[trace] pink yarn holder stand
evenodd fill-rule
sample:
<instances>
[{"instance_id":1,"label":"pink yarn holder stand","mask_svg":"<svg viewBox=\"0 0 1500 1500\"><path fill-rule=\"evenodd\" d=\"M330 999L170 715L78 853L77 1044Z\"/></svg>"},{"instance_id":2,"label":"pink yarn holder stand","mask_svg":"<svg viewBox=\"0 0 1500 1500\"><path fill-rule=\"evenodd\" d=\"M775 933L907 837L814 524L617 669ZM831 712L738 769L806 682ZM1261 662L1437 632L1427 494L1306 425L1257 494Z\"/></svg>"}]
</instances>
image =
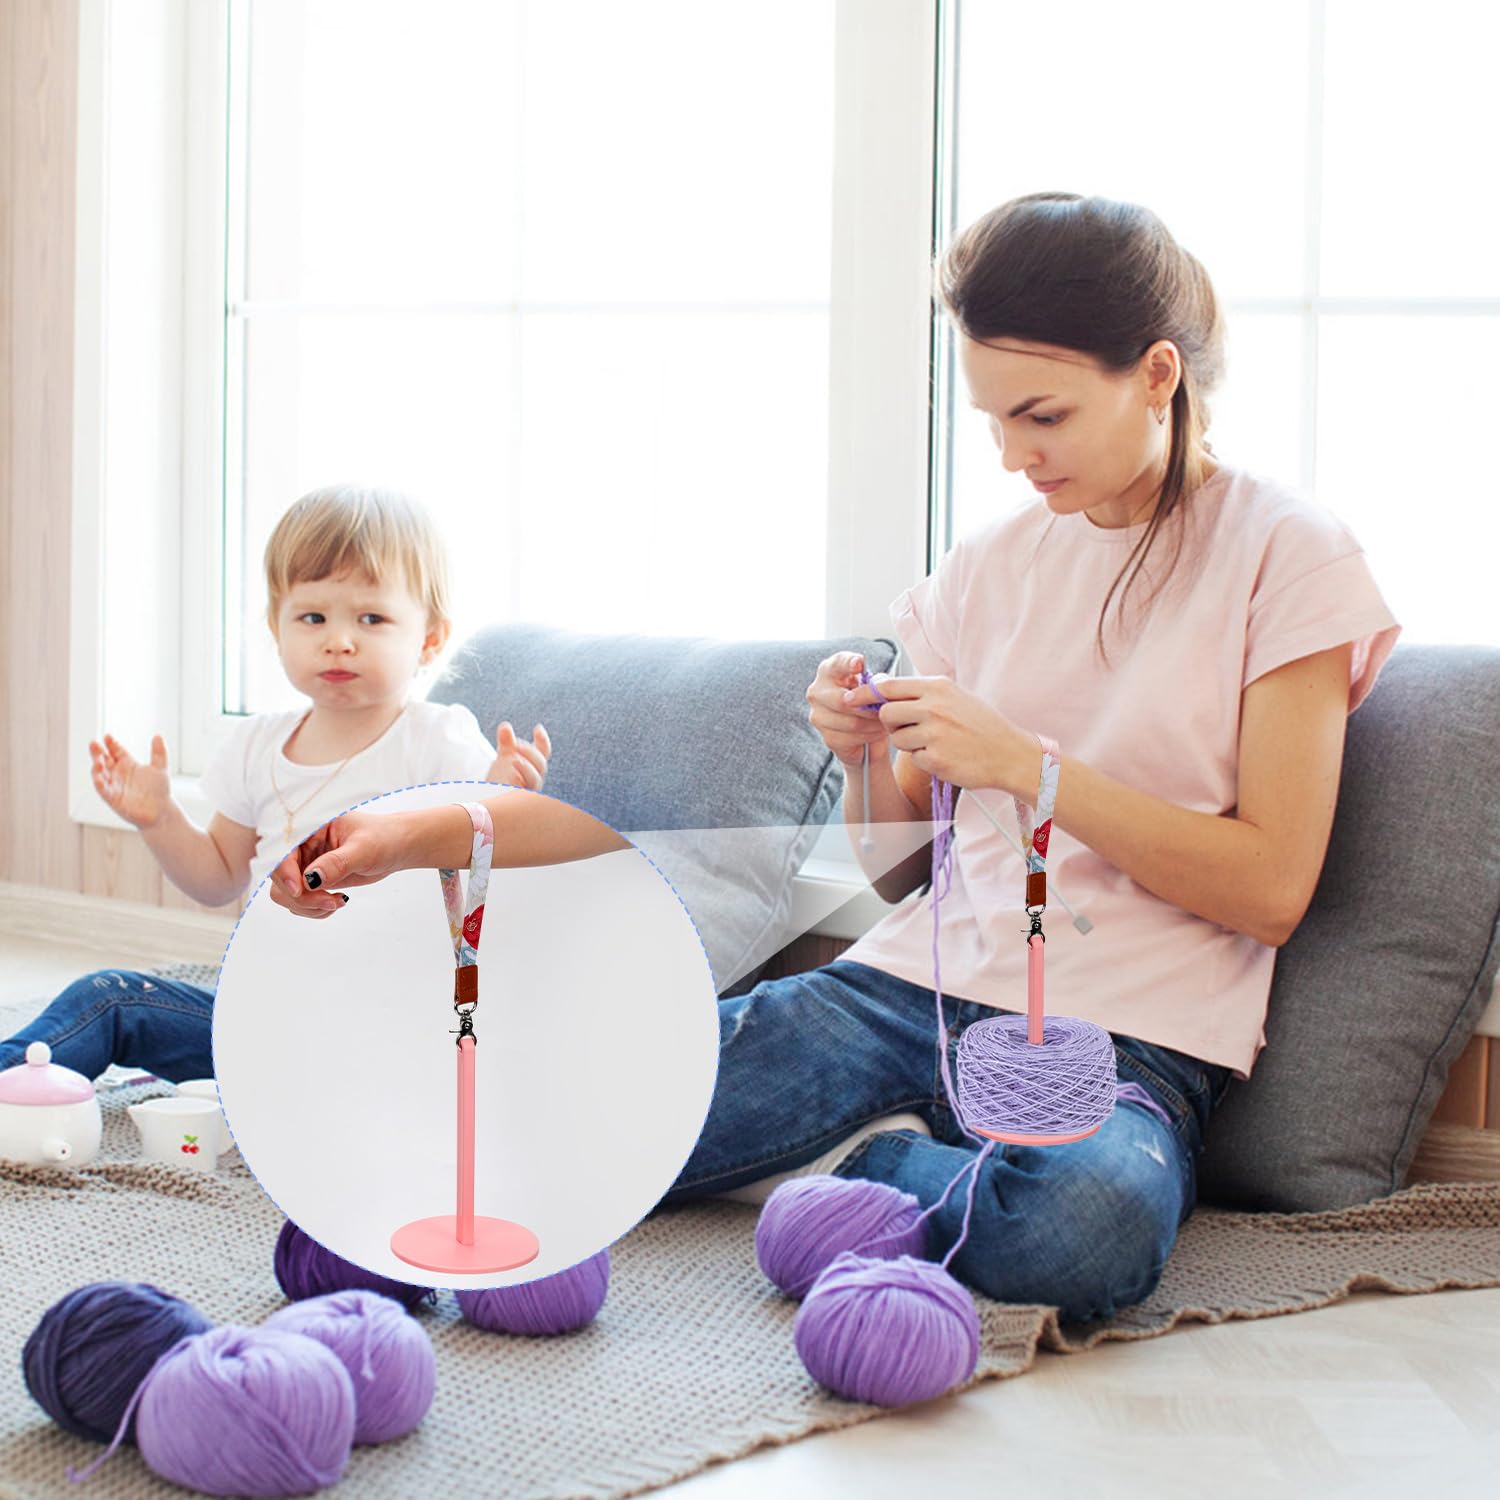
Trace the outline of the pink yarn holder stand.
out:
<instances>
[{"instance_id":1,"label":"pink yarn holder stand","mask_svg":"<svg viewBox=\"0 0 1500 1500\"><path fill-rule=\"evenodd\" d=\"M1044 961L1045 942L1040 930L1040 918L1046 904L1045 855L1050 836L1053 801L1060 758L1056 742L1040 735L1044 758L1043 782L1038 797L1035 831L1026 805L1016 798L1016 809L1023 837L1029 847L1026 909L1033 918L1033 931L1028 938L1027 1045L1045 1046ZM1101 1122L1083 1130L1060 1133L1029 1133L993 1130L970 1124L974 1133L1005 1144L1046 1146L1064 1144L1088 1138L1099 1130ZM1051 765L1051 794L1048 789L1048 761Z\"/></svg>"},{"instance_id":2,"label":"pink yarn holder stand","mask_svg":"<svg viewBox=\"0 0 1500 1500\"><path fill-rule=\"evenodd\" d=\"M1044 941L1040 934L1033 934L1028 940L1028 983L1027 1044L1045 1045L1044 1008L1044 970L1043 959ZM1004 1144L1033 1145L1058 1145L1085 1139L1098 1131L1098 1124L1082 1131L1057 1134L1031 1134L990 1130L971 1124L970 1128L977 1134Z\"/></svg>"},{"instance_id":3,"label":"pink yarn holder stand","mask_svg":"<svg viewBox=\"0 0 1500 1500\"><path fill-rule=\"evenodd\" d=\"M458 1274L488 1273L514 1269L536 1260L540 1247L536 1234L521 1223L475 1213L475 1042L469 1017L477 1001L477 946L494 833L488 810L480 804L463 804L476 830L466 906L460 919L457 903L457 871L442 871L445 899L460 965L456 974L454 1003L462 1019L457 1049L457 1156L455 1212L412 1220L394 1231L389 1246L398 1259L422 1270ZM472 943L464 940L468 931L473 933Z\"/></svg>"},{"instance_id":4,"label":"pink yarn holder stand","mask_svg":"<svg viewBox=\"0 0 1500 1500\"><path fill-rule=\"evenodd\" d=\"M457 1175L455 1212L414 1220L397 1229L390 1240L391 1251L403 1261L424 1270L462 1274L510 1270L530 1263L539 1255L539 1239L527 1226L507 1220L474 1213L475 1169L475 1100L474 1077L475 1043L472 1036L464 1036L457 1048Z\"/></svg>"}]
</instances>

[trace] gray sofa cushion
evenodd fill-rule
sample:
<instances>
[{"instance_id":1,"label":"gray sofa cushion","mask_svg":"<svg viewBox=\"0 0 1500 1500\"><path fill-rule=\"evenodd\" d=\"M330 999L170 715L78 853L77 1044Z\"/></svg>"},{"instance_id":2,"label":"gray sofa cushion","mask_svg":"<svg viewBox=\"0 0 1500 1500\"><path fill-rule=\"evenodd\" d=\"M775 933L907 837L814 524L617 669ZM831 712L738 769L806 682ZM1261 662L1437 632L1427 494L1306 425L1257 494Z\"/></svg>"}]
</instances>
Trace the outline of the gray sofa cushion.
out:
<instances>
[{"instance_id":1,"label":"gray sofa cushion","mask_svg":"<svg viewBox=\"0 0 1500 1500\"><path fill-rule=\"evenodd\" d=\"M746 981L787 939L792 880L842 790L839 766L809 723L804 693L820 660L838 649L863 651L870 671L890 670L897 648L888 640L762 641L589 635L521 624L487 628L462 646L428 696L433 702L464 702L488 735L503 716L524 736L540 721L553 737L554 754L545 789L631 837L673 884L696 923L720 991Z\"/></svg>"},{"instance_id":2,"label":"gray sofa cushion","mask_svg":"<svg viewBox=\"0 0 1500 1500\"><path fill-rule=\"evenodd\" d=\"M1451 1068L1489 1000L1497 966L1497 910L1500 906L1500 651L1483 647L1397 646L1370 697L1350 718L1336 818L1322 876L1307 916L1277 957L1266 1027L1267 1044L1246 1083L1232 1082L1210 1125L1199 1169L1199 1197L1226 1206L1298 1211L1340 1208L1398 1190Z\"/></svg>"}]
</instances>

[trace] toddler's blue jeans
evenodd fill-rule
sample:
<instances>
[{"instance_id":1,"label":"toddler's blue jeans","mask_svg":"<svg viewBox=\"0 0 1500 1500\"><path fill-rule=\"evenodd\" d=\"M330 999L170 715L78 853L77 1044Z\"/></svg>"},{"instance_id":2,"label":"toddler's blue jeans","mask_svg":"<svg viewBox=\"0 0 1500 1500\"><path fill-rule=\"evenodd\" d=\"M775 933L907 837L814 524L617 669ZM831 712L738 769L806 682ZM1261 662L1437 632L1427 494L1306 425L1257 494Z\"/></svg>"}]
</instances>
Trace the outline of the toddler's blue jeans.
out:
<instances>
[{"instance_id":1,"label":"toddler's blue jeans","mask_svg":"<svg viewBox=\"0 0 1500 1500\"><path fill-rule=\"evenodd\" d=\"M21 1063L28 1043L39 1040L50 1045L53 1061L94 1079L112 1063L140 1070L173 1082L212 1076L211 1031L213 992L183 982L129 970L100 970L81 977L61 992L40 1015L13 1036L0 1043L0 1070Z\"/></svg>"},{"instance_id":2,"label":"toddler's blue jeans","mask_svg":"<svg viewBox=\"0 0 1500 1500\"><path fill-rule=\"evenodd\" d=\"M721 1036L717 1084L703 1132L664 1204L720 1193L811 1162L868 1123L898 1112L914 1112L927 1121L932 1137L910 1129L876 1132L836 1166L835 1175L888 1182L930 1207L979 1148L959 1127L944 1094L938 1063L934 992L861 964L839 961L821 969L762 983L744 995L719 1001ZM1196 1205L1196 1163L1209 1117L1230 1080L1232 1070L1126 1036L1115 1035L1118 1079L1142 1085L1163 1108L1172 1125L1142 1104L1123 1098L1100 1130L1084 1140L1057 1146L996 1145L980 1172L968 1238L948 1267L959 1279L998 1301L1056 1305L1071 1322L1103 1318L1148 1296L1157 1285L1178 1230ZM928 1223L930 1257L940 1260L959 1236L970 1178L966 1177ZM970 1023L997 1013L987 1005L944 997L950 1076L956 1080L957 1037Z\"/></svg>"}]
</instances>

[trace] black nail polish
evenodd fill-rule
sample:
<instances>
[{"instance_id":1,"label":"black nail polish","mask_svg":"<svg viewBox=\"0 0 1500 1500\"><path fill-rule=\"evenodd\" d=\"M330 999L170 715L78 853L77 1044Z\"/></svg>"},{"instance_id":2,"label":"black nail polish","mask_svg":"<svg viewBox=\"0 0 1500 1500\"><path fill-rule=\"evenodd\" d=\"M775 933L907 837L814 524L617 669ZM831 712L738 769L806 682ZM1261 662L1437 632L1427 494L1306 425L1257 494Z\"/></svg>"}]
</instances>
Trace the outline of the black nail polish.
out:
<instances>
[{"instance_id":1,"label":"black nail polish","mask_svg":"<svg viewBox=\"0 0 1500 1500\"><path fill-rule=\"evenodd\" d=\"M347 893L336 893L344 904L347 905L349 900Z\"/></svg>"},{"instance_id":2,"label":"black nail polish","mask_svg":"<svg viewBox=\"0 0 1500 1500\"><path fill-rule=\"evenodd\" d=\"M306 874L305 878L307 886L311 889L316 889L320 887L322 883L322 878L320 873L314 870L310 870Z\"/></svg>"}]
</instances>

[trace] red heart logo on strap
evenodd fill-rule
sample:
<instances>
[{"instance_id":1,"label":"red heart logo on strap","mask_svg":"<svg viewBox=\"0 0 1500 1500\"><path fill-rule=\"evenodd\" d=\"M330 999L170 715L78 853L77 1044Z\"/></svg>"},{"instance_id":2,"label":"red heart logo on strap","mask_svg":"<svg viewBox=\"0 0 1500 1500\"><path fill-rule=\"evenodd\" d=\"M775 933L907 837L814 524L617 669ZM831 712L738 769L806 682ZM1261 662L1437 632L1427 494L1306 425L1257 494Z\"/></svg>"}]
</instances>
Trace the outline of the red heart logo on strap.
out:
<instances>
[{"instance_id":1,"label":"red heart logo on strap","mask_svg":"<svg viewBox=\"0 0 1500 1500\"><path fill-rule=\"evenodd\" d=\"M1049 819L1035 830L1032 843L1034 852L1039 856L1045 858L1050 837L1051 819Z\"/></svg>"},{"instance_id":2,"label":"red heart logo on strap","mask_svg":"<svg viewBox=\"0 0 1500 1500\"><path fill-rule=\"evenodd\" d=\"M464 939L473 947L477 948L480 940L480 934L484 909L483 903L465 917L462 928Z\"/></svg>"}]
</instances>

